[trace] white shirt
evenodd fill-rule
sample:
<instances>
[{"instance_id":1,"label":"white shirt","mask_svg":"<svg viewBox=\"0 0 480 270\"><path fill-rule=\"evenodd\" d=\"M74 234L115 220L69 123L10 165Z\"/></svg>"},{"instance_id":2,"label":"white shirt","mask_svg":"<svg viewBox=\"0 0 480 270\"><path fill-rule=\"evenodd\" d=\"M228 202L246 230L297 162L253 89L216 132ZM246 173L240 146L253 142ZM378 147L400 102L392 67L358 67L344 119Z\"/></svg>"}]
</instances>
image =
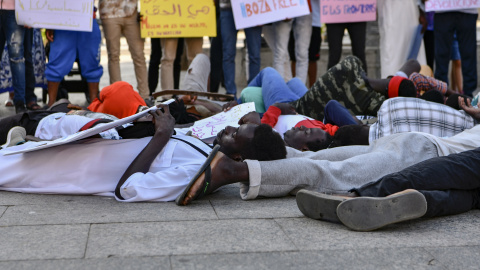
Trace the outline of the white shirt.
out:
<instances>
[{"instance_id":1,"label":"white shirt","mask_svg":"<svg viewBox=\"0 0 480 270\"><path fill-rule=\"evenodd\" d=\"M314 119L307 116L302 115L298 114L300 115L280 115L276 124L274 128L282 137L283 138L284 137L284 133L294 127L300 122L306 120L314 120Z\"/></svg>"},{"instance_id":2,"label":"white shirt","mask_svg":"<svg viewBox=\"0 0 480 270\"><path fill-rule=\"evenodd\" d=\"M150 141L151 137L146 138L118 140L91 139L84 140L74 143L28 153L7 156L3 156L4 150L0 150L0 190L30 193L63 194L86 194L109 196L114 196L114 190L125 170ZM136 173L129 177L121 188L121 194L127 202L140 201L172 201L180 194L205 160L205 156L185 143L171 138L166 146L153 162L148 173ZM192 143L208 154L212 149L199 140L189 136L174 136ZM29 142L25 144L8 148L7 150L17 150L22 149L38 142Z\"/></svg>"}]
</instances>

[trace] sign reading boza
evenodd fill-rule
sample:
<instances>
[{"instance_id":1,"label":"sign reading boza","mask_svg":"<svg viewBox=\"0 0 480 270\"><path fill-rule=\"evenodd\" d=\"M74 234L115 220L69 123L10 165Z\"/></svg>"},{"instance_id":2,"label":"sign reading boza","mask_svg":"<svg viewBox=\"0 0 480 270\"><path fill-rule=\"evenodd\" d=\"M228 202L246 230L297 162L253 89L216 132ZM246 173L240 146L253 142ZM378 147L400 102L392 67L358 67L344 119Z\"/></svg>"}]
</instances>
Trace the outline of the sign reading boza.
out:
<instances>
[{"instance_id":1,"label":"sign reading boza","mask_svg":"<svg viewBox=\"0 0 480 270\"><path fill-rule=\"evenodd\" d=\"M141 33L142 37L193 37L216 36L216 27L215 8L213 0L141 0L141 13L143 16L141 24Z\"/></svg>"},{"instance_id":2,"label":"sign reading boza","mask_svg":"<svg viewBox=\"0 0 480 270\"><path fill-rule=\"evenodd\" d=\"M232 0L231 2L235 21L236 29L241 29L273 22L305 15L310 13L307 0Z\"/></svg>"},{"instance_id":3,"label":"sign reading boza","mask_svg":"<svg viewBox=\"0 0 480 270\"><path fill-rule=\"evenodd\" d=\"M376 0L320 0L321 14L321 23L336 23L353 22L372 21L376 20Z\"/></svg>"},{"instance_id":4,"label":"sign reading boza","mask_svg":"<svg viewBox=\"0 0 480 270\"><path fill-rule=\"evenodd\" d=\"M441 11L454 10L463 9L476 8L480 8L480 0L430 0L425 2L425 5L426 11Z\"/></svg>"},{"instance_id":5,"label":"sign reading boza","mask_svg":"<svg viewBox=\"0 0 480 270\"><path fill-rule=\"evenodd\" d=\"M23 0L16 0L15 3L16 19L18 24L36 28L42 28L64 30L82 31L91 32L94 8L94 0L43 0L39 1Z\"/></svg>"}]
</instances>

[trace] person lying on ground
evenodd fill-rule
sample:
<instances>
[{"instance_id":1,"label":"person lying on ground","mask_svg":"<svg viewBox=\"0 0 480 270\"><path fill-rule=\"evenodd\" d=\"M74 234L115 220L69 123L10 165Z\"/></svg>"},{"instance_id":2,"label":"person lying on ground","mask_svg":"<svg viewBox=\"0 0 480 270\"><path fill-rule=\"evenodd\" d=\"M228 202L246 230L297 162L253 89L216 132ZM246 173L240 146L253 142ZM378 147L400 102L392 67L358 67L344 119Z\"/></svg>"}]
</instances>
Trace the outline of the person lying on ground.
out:
<instances>
[{"instance_id":1,"label":"person lying on ground","mask_svg":"<svg viewBox=\"0 0 480 270\"><path fill-rule=\"evenodd\" d=\"M286 83L282 79L281 75L272 68L264 68L250 83L247 90L242 92L240 102L255 102L257 108L261 108L258 112L262 113L270 106L275 103L290 103L298 113L320 120L324 119L324 109L328 101L336 100L355 115L375 115L383 102L387 99L399 96L408 97L418 97L420 92L427 92L431 90L436 90L444 95L448 93L446 84L429 77L419 74L420 66L417 61L411 60L407 61L401 69L402 74L408 74L413 80L400 76L384 79L373 79L366 77L360 60L353 56L349 56L333 67L320 77L309 90L299 80L295 78ZM239 101L233 101L224 105L224 111L236 105Z\"/></svg>"},{"instance_id":2,"label":"person lying on ground","mask_svg":"<svg viewBox=\"0 0 480 270\"><path fill-rule=\"evenodd\" d=\"M383 137L373 142L368 146L346 146L314 152L308 151L303 152L287 147L287 159L271 161L244 160L244 162L236 162L220 153L215 154L208 162L212 170L210 174L200 173L193 177L188 188L183 192L189 195L177 200L178 205L187 205L196 197L210 193L222 186L238 182L241 186L240 193L242 199L247 200L254 199L258 197L279 197L294 194L299 190L303 189L340 194L344 194L353 188L360 186L390 173L396 172L415 164L428 159L474 149L480 146L479 125L448 138L440 138L426 133L418 132L401 133Z\"/></svg>"},{"instance_id":3,"label":"person lying on ground","mask_svg":"<svg viewBox=\"0 0 480 270\"><path fill-rule=\"evenodd\" d=\"M296 199L299 208L305 216L315 219L342 223L350 229L358 231L369 231L378 229L390 224L420 218L428 218L463 213L475 209L480 209L479 191L480 187L480 147L476 149L440 157L429 159L404 169L398 172L386 175L375 181L352 189L349 197L329 195L307 190L298 191Z\"/></svg>"},{"instance_id":4,"label":"person lying on ground","mask_svg":"<svg viewBox=\"0 0 480 270\"><path fill-rule=\"evenodd\" d=\"M155 135L139 139L109 140L93 138L28 153L12 155L3 155L9 150L13 151L35 146L39 142L30 142L0 150L0 190L33 193L73 194L113 196L118 200L127 202L140 201L172 201L185 189L190 179L202 166L213 147L191 136L173 135L175 122L166 105L160 105L162 110L151 112L155 128ZM265 160L283 158L286 154L284 143L280 136L267 125L243 125L239 128L227 127L217 138L215 152L220 151L234 160L253 159Z\"/></svg>"}]
</instances>

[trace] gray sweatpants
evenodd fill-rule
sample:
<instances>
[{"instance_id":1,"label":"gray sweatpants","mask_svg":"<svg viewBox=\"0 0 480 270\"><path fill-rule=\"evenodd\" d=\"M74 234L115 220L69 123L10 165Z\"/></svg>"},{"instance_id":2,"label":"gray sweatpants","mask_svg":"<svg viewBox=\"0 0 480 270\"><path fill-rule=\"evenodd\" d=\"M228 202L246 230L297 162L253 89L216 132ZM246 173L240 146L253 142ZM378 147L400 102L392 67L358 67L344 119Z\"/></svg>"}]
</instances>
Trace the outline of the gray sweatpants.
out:
<instances>
[{"instance_id":1,"label":"gray sweatpants","mask_svg":"<svg viewBox=\"0 0 480 270\"><path fill-rule=\"evenodd\" d=\"M401 133L382 138L367 146L347 146L324 150L317 152L301 152L288 147L287 159L261 162L254 160L246 160L249 170L250 182L241 185L240 193L243 200L255 199L257 196L278 197L296 193L299 189L307 189L322 192L339 194L344 193L351 189L376 180L387 174L399 171L418 162L438 156L437 148L433 142L420 133Z\"/></svg>"}]
</instances>

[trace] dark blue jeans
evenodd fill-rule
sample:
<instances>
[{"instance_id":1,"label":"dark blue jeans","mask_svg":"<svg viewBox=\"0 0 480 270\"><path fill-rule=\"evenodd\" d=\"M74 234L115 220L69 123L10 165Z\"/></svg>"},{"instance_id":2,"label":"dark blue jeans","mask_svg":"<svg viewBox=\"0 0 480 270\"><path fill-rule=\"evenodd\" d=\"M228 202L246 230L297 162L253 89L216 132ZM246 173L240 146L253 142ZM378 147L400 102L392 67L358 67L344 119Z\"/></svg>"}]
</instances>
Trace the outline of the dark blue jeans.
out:
<instances>
[{"instance_id":1,"label":"dark blue jeans","mask_svg":"<svg viewBox=\"0 0 480 270\"><path fill-rule=\"evenodd\" d=\"M358 123L359 122L355 121L354 116L343 106L337 101L335 100L329 100L324 109L324 113L325 117L323 121L324 124L330 124L339 126L339 127L347 125L357 125Z\"/></svg>"},{"instance_id":2,"label":"dark blue jeans","mask_svg":"<svg viewBox=\"0 0 480 270\"><path fill-rule=\"evenodd\" d=\"M459 12L447 12L443 13L436 13L434 17L435 60L435 78L444 81L448 83L448 71L454 34L456 32L459 45L459 49L461 57L463 81L463 89L465 94L471 96L476 89L477 85L477 68L476 37L476 22L478 15Z\"/></svg>"},{"instance_id":3,"label":"dark blue jeans","mask_svg":"<svg viewBox=\"0 0 480 270\"><path fill-rule=\"evenodd\" d=\"M480 208L480 148L446 156L429 159L407 168L399 172L387 175L374 182L365 185L355 190L360 196L383 197L408 189L415 189L422 193L425 197L427 202L427 211L424 217L431 217L464 213L470 210Z\"/></svg>"},{"instance_id":4,"label":"dark blue jeans","mask_svg":"<svg viewBox=\"0 0 480 270\"><path fill-rule=\"evenodd\" d=\"M5 41L7 45L9 55L10 65L12 75L12 83L14 91L14 104L25 103L25 69L24 46L24 36L25 32L24 27L16 23L15 14L15 10L0 10L0 48L4 48Z\"/></svg>"}]
</instances>

